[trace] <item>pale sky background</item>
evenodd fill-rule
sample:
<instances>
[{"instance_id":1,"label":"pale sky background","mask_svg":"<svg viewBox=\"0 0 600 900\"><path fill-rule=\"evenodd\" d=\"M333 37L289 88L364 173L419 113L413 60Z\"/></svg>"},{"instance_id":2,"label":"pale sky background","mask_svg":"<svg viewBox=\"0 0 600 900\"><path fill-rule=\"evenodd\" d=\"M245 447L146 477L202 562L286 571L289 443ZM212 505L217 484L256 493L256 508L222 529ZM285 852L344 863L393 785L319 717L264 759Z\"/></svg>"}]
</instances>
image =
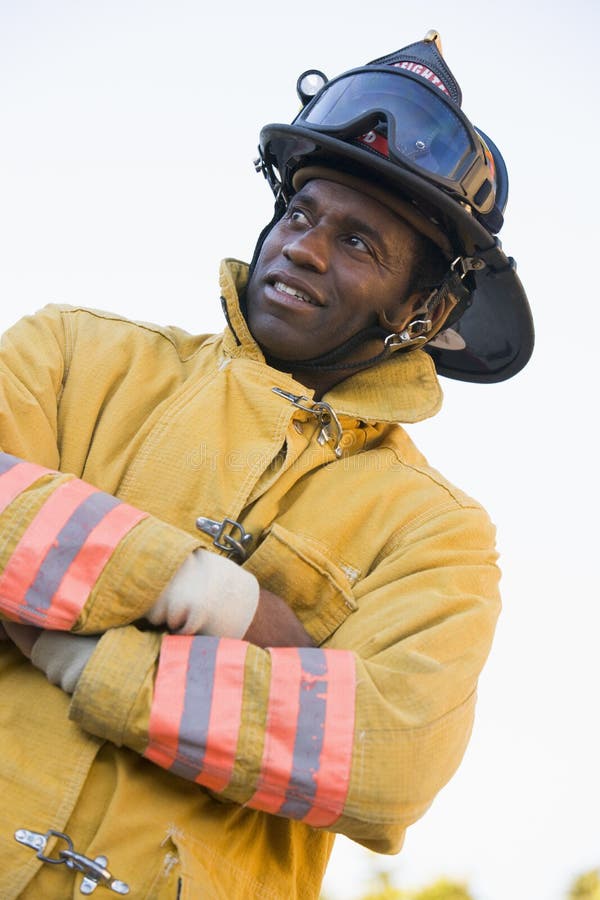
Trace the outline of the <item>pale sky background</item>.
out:
<instances>
[{"instance_id":1,"label":"pale sky background","mask_svg":"<svg viewBox=\"0 0 600 900\"><path fill-rule=\"evenodd\" d=\"M399 885L418 888L443 875L468 881L477 900L562 900L574 875L600 865L600 726L598 692L599 591L597 381L599 215L597 47L599 17L597 0L575 0L561 4L530 2L369 2L262 3L135 0L0 0L0 329L46 303L56 301L98 307L199 332L222 330L216 272L221 256L249 258L259 229L271 216L271 191L252 167L260 127L270 121L290 122L297 110L296 77L307 68L318 67L331 76L422 38L431 26L441 31L446 59L462 86L465 111L501 148L509 167L511 190L502 240L506 252L515 257L536 318L537 346L531 364L511 381L490 387L442 380L447 400L441 415L409 430L434 465L485 504L497 525L502 556L504 608L494 648L481 682L477 726L461 769L421 822L411 828L401 855L375 858L348 841L339 839L325 884L331 900L355 900L373 862L394 872Z\"/></svg>"}]
</instances>

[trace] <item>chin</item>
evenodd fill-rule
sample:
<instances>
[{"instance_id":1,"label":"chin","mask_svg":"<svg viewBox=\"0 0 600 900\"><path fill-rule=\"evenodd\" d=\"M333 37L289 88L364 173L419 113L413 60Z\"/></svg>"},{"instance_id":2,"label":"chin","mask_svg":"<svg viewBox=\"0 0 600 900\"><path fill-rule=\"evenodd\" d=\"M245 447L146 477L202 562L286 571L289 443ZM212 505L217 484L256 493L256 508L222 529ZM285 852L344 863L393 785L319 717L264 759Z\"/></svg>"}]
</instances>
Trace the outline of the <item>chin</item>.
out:
<instances>
[{"instance_id":1,"label":"chin","mask_svg":"<svg viewBox=\"0 0 600 900\"><path fill-rule=\"evenodd\" d=\"M248 316L248 323L251 334L267 359L274 359L287 362L292 366L295 361L312 357L325 351L318 348L315 351L315 343L310 341L310 336L303 335L299 336L277 319L267 315L268 322L261 321L261 316L256 317Z\"/></svg>"}]
</instances>

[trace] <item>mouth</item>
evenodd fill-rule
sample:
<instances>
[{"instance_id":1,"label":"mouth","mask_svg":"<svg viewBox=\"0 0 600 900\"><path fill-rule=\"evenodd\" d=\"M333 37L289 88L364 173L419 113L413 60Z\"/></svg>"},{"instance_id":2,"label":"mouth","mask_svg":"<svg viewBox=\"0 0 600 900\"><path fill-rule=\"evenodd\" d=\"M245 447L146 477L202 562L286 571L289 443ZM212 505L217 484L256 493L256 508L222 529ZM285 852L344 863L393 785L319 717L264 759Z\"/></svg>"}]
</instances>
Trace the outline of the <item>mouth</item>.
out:
<instances>
[{"instance_id":1,"label":"mouth","mask_svg":"<svg viewBox=\"0 0 600 900\"><path fill-rule=\"evenodd\" d=\"M304 304L316 307L322 306L321 302L306 290L282 280L274 280L271 283L274 290Z\"/></svg>"}]
</instances>

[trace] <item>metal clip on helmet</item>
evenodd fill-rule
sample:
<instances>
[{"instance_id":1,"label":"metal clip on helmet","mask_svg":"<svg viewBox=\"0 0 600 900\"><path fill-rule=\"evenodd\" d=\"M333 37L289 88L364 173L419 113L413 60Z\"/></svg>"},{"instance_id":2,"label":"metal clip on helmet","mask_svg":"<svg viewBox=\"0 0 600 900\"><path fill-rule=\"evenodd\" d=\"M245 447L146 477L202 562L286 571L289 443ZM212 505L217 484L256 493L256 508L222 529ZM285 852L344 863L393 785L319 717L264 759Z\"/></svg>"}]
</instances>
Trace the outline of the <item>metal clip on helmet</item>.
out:
<instances>
[{"instance_id":1,"label":"metal clip on helmet","mask_svg":"<svg viewBox=\"0 0 600 900\"><path fill-rule=\"evenodd\" d=\"M496 234L502 228L509 182L503 158L491 140L468 121L461 109L461 91L442 55L438 32L429 32L425 39L328 81L321 71L312 69L300 76L296 87L304 107L291 124L269 124L260 131L258 170L264 173L276 197L275 222L302 181L301 170L307 167L324 167L374 184L410 207L411 223L443 248L454 272L458 272L470 296L460 316L425 345L440 374L464 381L491 383L508 379L524 368L533 351L534 331L529 305L513 259L505 255Z\"/></svg>"}]
</instances>

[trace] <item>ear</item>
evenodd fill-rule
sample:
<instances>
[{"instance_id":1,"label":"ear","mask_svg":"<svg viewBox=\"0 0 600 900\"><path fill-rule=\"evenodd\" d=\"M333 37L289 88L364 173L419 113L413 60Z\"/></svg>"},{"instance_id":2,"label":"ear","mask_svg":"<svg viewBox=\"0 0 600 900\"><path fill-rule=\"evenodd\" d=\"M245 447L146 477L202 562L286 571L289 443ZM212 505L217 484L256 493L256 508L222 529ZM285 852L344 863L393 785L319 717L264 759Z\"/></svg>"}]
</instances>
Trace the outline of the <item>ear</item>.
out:
<instances>
[{"instance_id":1,"label":"ear","mask_svg":"<svg viewBox=\"0 0 600 900\"><path fill-rule=\"evenodd\" d=\"M381 310L379 314L379 323L382 328L387 329L392 333L398 333L404 330L408 324L416 318L422 318L428 315L427 305L427 301L431 295L431 291L418 291L411 295L397 308L393 311L393 318L389 318L386 310Z\"/></svg>"},{"instance_id":2,"label":"ear","mask_svg":"<svg viewBox=\"0 0 600 900\"><path fill-rule=\"evenodd\" d=\"M443 326L446 319L456 304L456 299L451 295L447 293L441 299L438 289L417 292L409 297L402 305L398 315L391 322L384 309L379 313L379 323L384 329L389 329L391 333L400 333L416 320L428 320L430 324L427 329L428 339L436 334Z\"/></svg>"}]
</instances>

